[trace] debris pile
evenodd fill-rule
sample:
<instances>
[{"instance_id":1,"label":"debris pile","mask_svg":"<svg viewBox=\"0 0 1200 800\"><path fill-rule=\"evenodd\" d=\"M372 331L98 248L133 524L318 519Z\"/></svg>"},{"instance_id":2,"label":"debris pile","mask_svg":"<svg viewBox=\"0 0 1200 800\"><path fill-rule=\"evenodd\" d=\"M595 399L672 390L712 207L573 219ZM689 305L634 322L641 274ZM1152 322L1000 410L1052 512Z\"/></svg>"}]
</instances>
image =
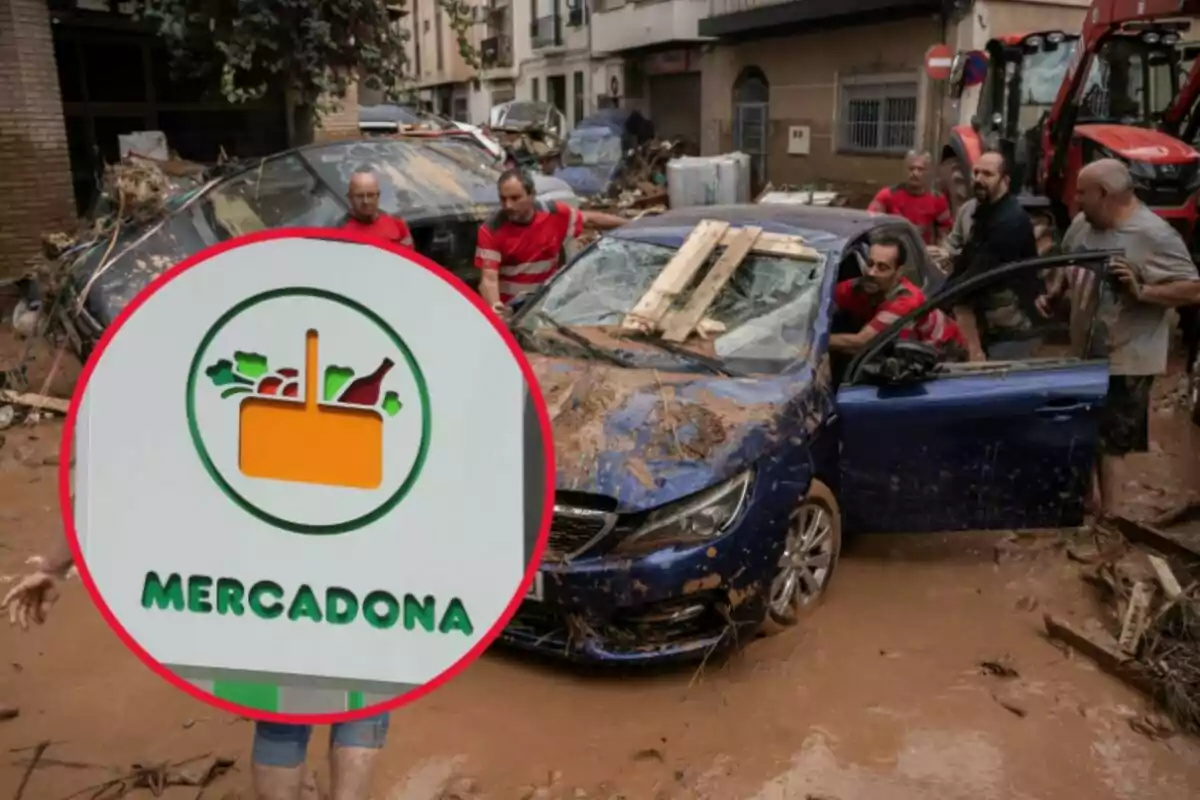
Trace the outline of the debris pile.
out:
<instances>
[{"instance_id":1,"label":"debris pile","mask_svg":"<svg viewBox=\"0 0 1200 800\"><path fill-rule=\"evenodd\" d=\"M540 127L531 126L527 127L504 127L491 129L492 136L521 167L537 166L544 169L547 163L558 158L562 151L564 142L558 135Z\"/></svg>"},{"instance_id":2,"label":"debris pile","mask_svg":"<svg viewBox=\"0 0 1200 800\"><path fill-rule=\"evenodd\" d=\"M85 762L46 757L45 753L56 742L44 741L34 745L9 751L19 755L12 765L23 768L22 778L15 795L15 800L23 800L26 788L32 784L35 771L56 767L78 770L91 770L106 771L110 777L84 788L69 797L75 798L84 797L118 800L131 795L142 796L141 790L146 790L153 797L162 797L173 787L194 787L199 789L195 797L203 796L204 790L235 768L236 759L208 753L179 761L137 764L119 768Z\"/></svg>"},{"instance_id":3,"label":"debris pile","mask_svg":"<svg viewBox=\"0 0 1200 800\"><path fill-rule=\"evenodd\" d=\"M819 190L812 184L801 186L789 184L784 184L777 187L769 181L753 202L757 204L778 205L807 205L841 207L846 206L848 202L847 196L835 190L832 185L827 184L825 190Z\"/></svg>"},{"instance_id":4,"label":"debris pile","mask_svg":"<svg viewBox=\"0 0 1200 800\"><path fill-rule=\"evenodd\" d=\"M1095 555L1089 559L1091 567L1083 577L1097 588L1108 620L1093 620L1083 628L1048 614L1044 619L1048 635L1094 661L1097 666L1151 696L1180 731L1200 735L1200 551L1154 527L1123 517L1115 521L1121 535L1099 543Z\"/></svg>"}]
</instances>

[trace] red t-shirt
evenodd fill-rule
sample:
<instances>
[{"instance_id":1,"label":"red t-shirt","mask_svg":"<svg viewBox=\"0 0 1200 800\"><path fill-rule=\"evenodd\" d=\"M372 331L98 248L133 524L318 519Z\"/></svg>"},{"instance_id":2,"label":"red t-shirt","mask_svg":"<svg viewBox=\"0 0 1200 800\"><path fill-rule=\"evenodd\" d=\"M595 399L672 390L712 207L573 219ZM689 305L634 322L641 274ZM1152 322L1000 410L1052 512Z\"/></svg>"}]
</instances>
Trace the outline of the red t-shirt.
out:
<instances>
[{"instance_id":1,"label":"red t-shirt","mask_svg":"<svg viewBox=\"0 0 1200 800\"><path fill-rule=\"evenodd\" d=\"M513 223L502 212L498 212L479 228L475 264L480 270L498 270L501 302L507 303L512 299L535 290L552 277L562 264L563 247L568 238L578 237L583 232L583 217L577 209L560 202L536 201L533 219L527 224Z\"/></svg>"},{"instance_id":2,"label":"red t-shirt","mask_svg":"<svg viewBox=\"0 0 1200 800\"><path fill-rule=\"evenodd\" d=\"M892 214L903 217L911 222L918 228L926 244L933 244L936 240L936 230L940 228L949 229L952 223L948 202L944 196L934 191L927 191L920 194L911 194L907 187L901 186L881 188L868 207L869 211Z\"/></svg>"},{"instance_id":3,"label":"red t-shirt","mask_svg":"<svg viewBox=\"0 0 1200 800\"><path fill-rule=\"evenodd\" d=\"M340 227L366 235L376 237L394 243L413 248L413 241L410 229L403 220L380 212L372 222L364 223L351 216L347 216Z\"/></svg>"},{"instance_id":4,"label":"red t-shirt","mask_svg":"<svg viewBox=\"0 0 1200 800\"><path fill-rule=\"evenodd\" d=\"M916 309L926 301L923 292L908 280L902 277L896 287L883 298L868 293L861 288L858 279L842 281L835 288L834 300L837 307L849 314L858 324L869 327L877 334ZM913 339L939 347L954 344L965 348L965 341L955 321L939 309L932 309L922 317L915 326L911 324L900 332L900 339Z\"/></svg>"}]
</instances>

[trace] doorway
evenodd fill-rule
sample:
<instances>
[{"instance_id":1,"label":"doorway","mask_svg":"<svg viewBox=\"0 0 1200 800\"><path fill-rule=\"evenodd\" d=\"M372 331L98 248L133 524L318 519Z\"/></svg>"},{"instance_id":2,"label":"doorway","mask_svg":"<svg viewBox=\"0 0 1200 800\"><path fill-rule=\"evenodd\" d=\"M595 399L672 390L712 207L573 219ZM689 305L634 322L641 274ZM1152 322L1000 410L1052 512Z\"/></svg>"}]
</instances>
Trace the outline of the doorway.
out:
<instances>
[{"instance_id":1,"label":"doorway","mask_svg":"<svg viewBox=\"0 0 1200 800\"><path fill-rule=\"evenodd\" d=\"M752 182L756 193L766 183L767 151L769 111L769 84L765 75L758 67L751 66L743 69L734 84L733 97L734 148L751 156Z\"/></svg>"}]
</instances>

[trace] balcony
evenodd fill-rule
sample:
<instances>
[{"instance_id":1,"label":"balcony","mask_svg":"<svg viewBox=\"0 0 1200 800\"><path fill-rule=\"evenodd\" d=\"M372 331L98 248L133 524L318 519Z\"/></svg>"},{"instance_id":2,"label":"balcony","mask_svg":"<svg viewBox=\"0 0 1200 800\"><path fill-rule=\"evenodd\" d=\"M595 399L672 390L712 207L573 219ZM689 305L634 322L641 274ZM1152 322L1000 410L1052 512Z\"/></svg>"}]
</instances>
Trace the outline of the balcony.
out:
<instances>
[{"instance_id":1,"label":"balcony","mask_svg":"<svg viewBox=\"0 0 1200 800\"><path fill-rule=\"evenodd\" d=\"M846 25L872 23L936 12L942 7L942 0L705 0L709 7L698 28L700 34L707 37L751 35L773 27L821 24Z\"/></svg>"},{"instance_id":2,"label":"balcony","mask_svg":"<svg viewBox=\"0 0 1200 800\"><path fill-rule=\"evenodd\" d=\"M483 39L480 45L480 54L481 68L485 70L511 68L513 64L513 44L511 36L498 35Z\"/></svg>"},{"instance_id":3,"label":"balcony","mask_svg":"<svg viewBox=\"0 0 1200 800\"><path fill-rule=\"evenodd\" d=\"M561 18L556 15L547 15L531 21L530 30L532 48L536 50L563 46Z\"/></svg>"},{"instance_id":4,"label":"balcony","mask_svg":"<svg viewBox=\"0 0 1200 800\"><path fill-rule=\"evenodd\" d=\"M609 53L674 42L698 42L704 39L699 32L699 21L710 14L710 0L662 0L658 2L627 2L620 4L608 0L602 8L596 7L591 16L592 49L599 53Z\"/></svg>"}]
</instances>

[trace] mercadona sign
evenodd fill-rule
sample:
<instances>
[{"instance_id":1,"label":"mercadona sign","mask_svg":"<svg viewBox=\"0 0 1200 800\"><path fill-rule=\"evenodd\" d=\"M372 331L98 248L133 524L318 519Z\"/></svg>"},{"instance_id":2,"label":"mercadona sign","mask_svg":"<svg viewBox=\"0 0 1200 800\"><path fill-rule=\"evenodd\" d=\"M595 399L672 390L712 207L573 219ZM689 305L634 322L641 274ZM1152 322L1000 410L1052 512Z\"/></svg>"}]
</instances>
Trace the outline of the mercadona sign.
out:
<instances>
[{"instance_id":1,"label":"mercadona sign","mask_svg":"<svg viewBox=\"0 0 1200 800\"><path fill-rule=\"evenodd\" d=\"M449 276L412 255L324 231L258 234L214 248L160 278L131 304L89 362L73 414L77 463L75 525L82 576L110 623L149 664L210 701L261 718L331 721L417 692L446 678L483 650L514 610L536 566L552 496L544 405L519 350L495 317Z\"/></svg>"}]
</instances>

